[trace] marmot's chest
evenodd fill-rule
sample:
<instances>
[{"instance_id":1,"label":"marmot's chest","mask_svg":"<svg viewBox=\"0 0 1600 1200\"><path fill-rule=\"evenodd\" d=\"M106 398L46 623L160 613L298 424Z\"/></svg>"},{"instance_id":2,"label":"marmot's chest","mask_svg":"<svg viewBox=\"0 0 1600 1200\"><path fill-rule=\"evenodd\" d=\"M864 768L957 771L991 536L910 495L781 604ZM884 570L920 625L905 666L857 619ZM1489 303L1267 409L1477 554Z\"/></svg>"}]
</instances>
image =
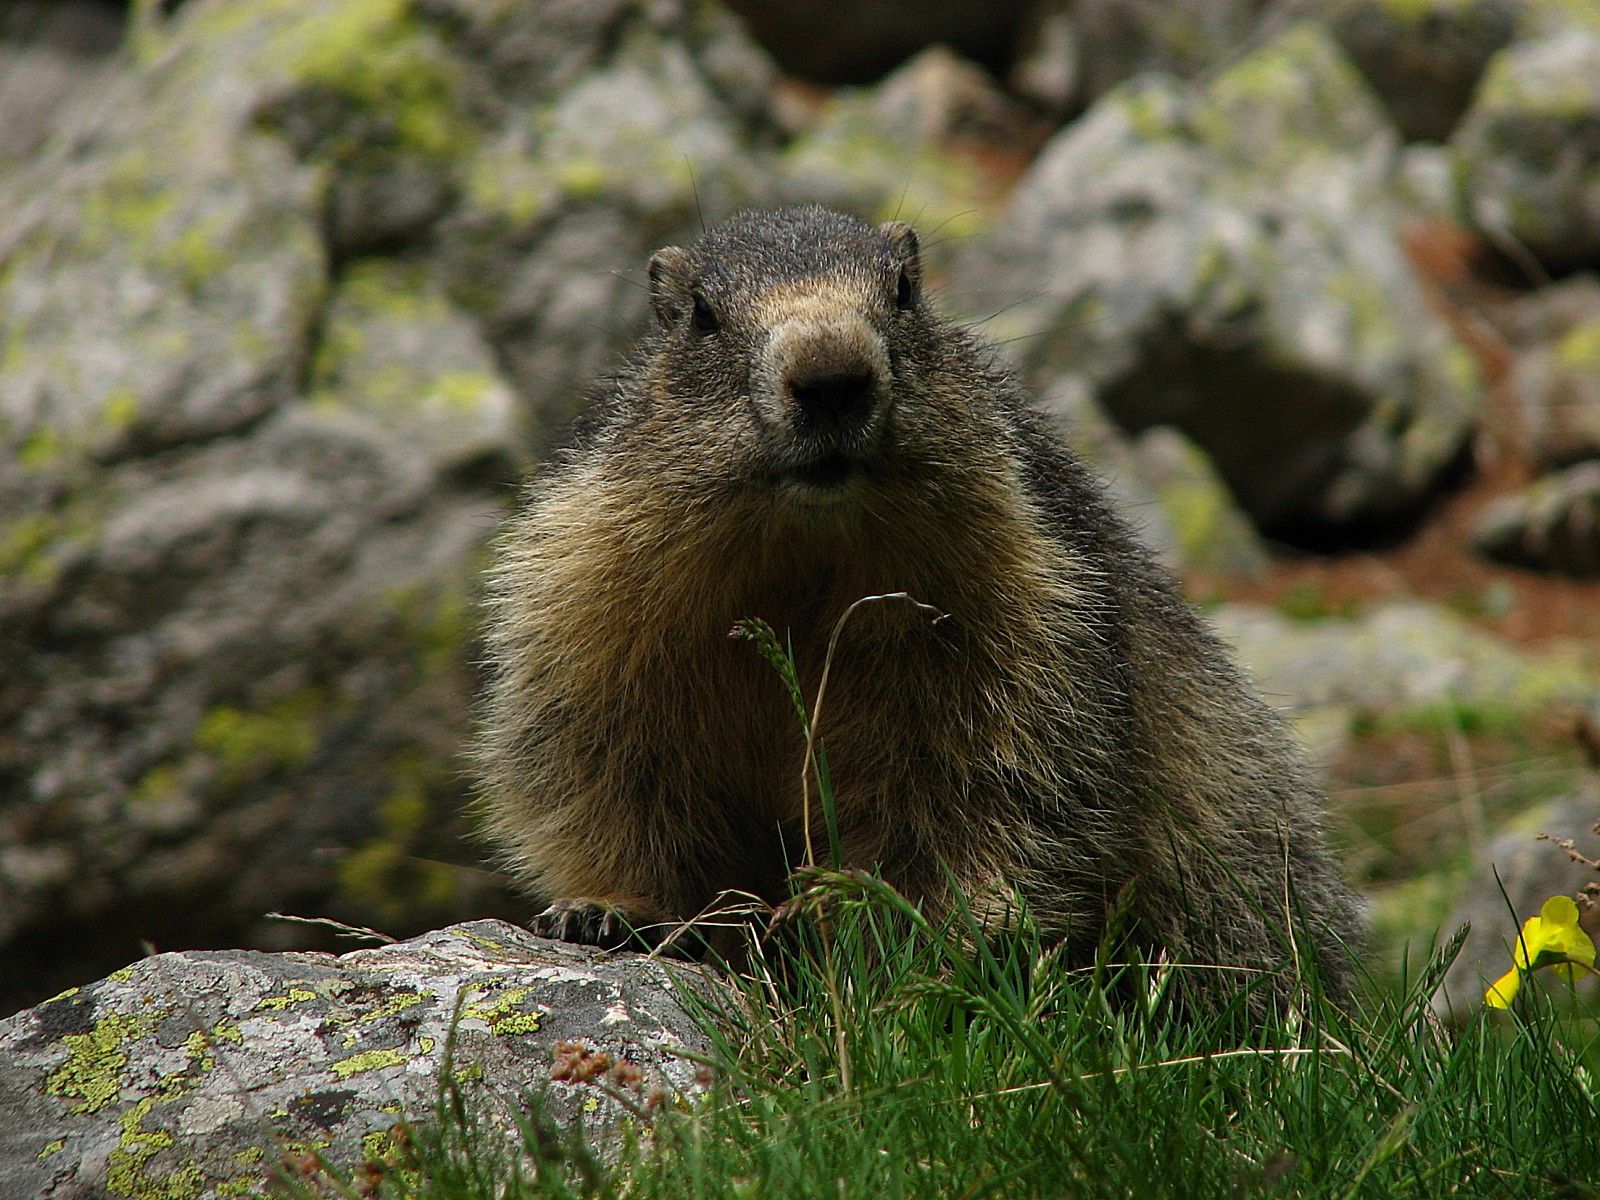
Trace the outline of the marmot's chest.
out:
<instances>
[{"instance_id":1,"label":"marmot's chest","mask_svg":"<svg viewBox=\"0 0 1600 1200\"><path fill-rule=\"evenodd\" d=\"M662 683L643 722L658 742L657 754L671 756L709 792L742 797L776 821L799 820L802 801L801 776L808 724L815 719L836 786L848 792L892 762L898 772L925 761L936 747L949 747L953 731L976 731L971 712L974 694L989 690L973 678L965 648L951 622L902 600L884 600L857 607L848 617L808 605L800 614L778 605L754 607L746 616L764 622L773 635L764 648L756 636L729 636L740 620L725 613L702 617L691 635L669 643L657 677ZM792 688L787 665L772 661L780 655L793 664Z\"/></svg>"}]
</instances>

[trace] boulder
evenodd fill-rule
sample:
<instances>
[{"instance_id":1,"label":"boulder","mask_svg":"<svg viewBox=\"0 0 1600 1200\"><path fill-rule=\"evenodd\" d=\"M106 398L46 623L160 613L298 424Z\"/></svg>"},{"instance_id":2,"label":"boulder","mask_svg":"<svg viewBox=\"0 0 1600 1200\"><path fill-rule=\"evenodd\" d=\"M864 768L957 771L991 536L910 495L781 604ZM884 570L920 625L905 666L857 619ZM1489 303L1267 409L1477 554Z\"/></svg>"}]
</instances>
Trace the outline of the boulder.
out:
<instances>
[{"instance_id":1,"label":"boulder","mask_svg":"<svg viewBox=\"0 0 1600 1200\"><path fill-rule=\"evenodd\" d=\"M1491 504L1480 517L1474 536L1474 547L1491 560L1580 579L1600 578L1600 461L1588 461L1544 477L1522 491Z\"/></svg>"},{"instance_id":2,"label":"boulder","mask_svg":"<svg viewBox=\"0 0 1600 1200\"><path fill-rule=\"evenodd\" d=\"M113 7L93 0L13 0L0 9L0 162L8 171L38 151L68 114L82 103L96 104L100 88L116 69L115 53L122 41L125 21Z\"/></svg>"},{"instance_id":3,"label":"boulder","mask_svg":"<svg viewBox=\"0 0 1600 1200\"><path fill-rule=\"evenodd\" d=\"M1194 575L1258 576L1266 572L1270 561L1264 544L1207 457L1193 441L1169 426L1156 426L1137 436L1131 447L1136 471L1154 494L1171 539L1167 559L1172 569ZM1136 507L1129 513L1137 523L1143 516Z\"/></svg>"},{"instance_id":4,"label":"boulder","mask_svg":"<svg viewBox=\"0 0 1600 1200\"><path fill-rule=\"evenodd\" d=\"M1560 272L1600 265L1600 29L1575 24L1544 36L1519 41L1492 59L1470 109L1451 139L1470 212L1483 231L1513 258L1530 256L1547 271Z\"/></svg>"},{"instance_id":5,"label":"boulder","mask_svg":"<svg viewBox=\"0 0 1600 1200\"><path fill-rule=\"evenodd\" d=\"M1534 342L1522 350L1513 363L1508 385L1518 423L1518 431L1532 457L1546 465L1560 466L1600 456L1600 278L1586 273L1535 293L1524 303L1521 324L1533 326Z\"/></svg>"},{"instance_id":6,"label":"boulder","mask_svg":"<svg viewBox=\"0 0 1600 1200\"><path fill-rule=\"evenodd\" d=\"M1473 357L1434 313L1407 262L1394 187L1399 141L1370 91L1324 30L1298 24L1201 85L1151 75L1113 92L1049 143L1017 189L996 233L966 254L961 273L978 291L968 310L989 319L985 331L1010 345L1040 390L1077 375L1124 428L1137 432L1158 424L1174 425L1203 448L1260 529L1289 540L1338 535L1414 513L1456 463L1477 420L1482 388Z\"/></svg>"},{"instance_id":7,"label":"boulder","mask_svg":"<svg viewBox=\"0 0 1600 1200\"><path fill-rule=\"evenodd\" d=\"M976 235L996 210L1000 190L973 151L986 144L1005 143L1026 121L980 69L939 46L918 55L874 87L841 90L822 102L779 156L783 195L862 213L879 220L900 219L913 222L921 232L932 272L940 273L949 263L948 248Z\"/></svg>"},{"instance_id":8,"label":"boulder","mask_svg":"<svg viewBox=\"0 0 1600 1200\"><path fill-rule=\"evenodd\" d=\"M505 923L478 920L400 943L341 955L230 951L159 954L0 1021L0 1196L179 1196L195 1200L260 1193L272 1178L305 1180L323 1167L348 1180L367 1162L402 1162L409 1137L436 1117L448 1086L468 1114L505 1130L509 1151L532 1104L562 1124L577 1123L596 1141L662 1103L680 1103L702 1091L704 1038L683 1010L681 988L716 986L708 976L635 954L612 955L537 938Z\"/></svg>"},{"instance_id":9,"label":"boulder","mask_svg":"<svg viewBox=\"0 0 1600 1200\"><path fill-rule=\"evenodd\" d=\"M1140 0L1036 0L1018 34L1016 56L1007 77L1009 87L1043 109L1058 115L1082 110L1116 86L1146 71L1193 77L1221 67L1254 37L1273 12L1272 0L1181 0L1153 6Z\"/></svg>"},{"instance_id":10,"label":"boulder","mask_svg":"<svg viewBox=\"0 0 1600 1200\"><path fill-rule=\"evenodd\" d=\"M1421 601L1390 601L1351 615L1297 621L1274 609L1247 603L1227 603L1207 612L1214 629L1229 643L1265 698L1294 718L1320 755L1329 757L1340 748L1354 727L1375 717L1470 713L1488 720L1519 720L1560 706L1590 706L1600 694L1592 660L1583 647L1556 645L1536 653L1521 650L1442 607Z\"/></svg>"}]
</instances>

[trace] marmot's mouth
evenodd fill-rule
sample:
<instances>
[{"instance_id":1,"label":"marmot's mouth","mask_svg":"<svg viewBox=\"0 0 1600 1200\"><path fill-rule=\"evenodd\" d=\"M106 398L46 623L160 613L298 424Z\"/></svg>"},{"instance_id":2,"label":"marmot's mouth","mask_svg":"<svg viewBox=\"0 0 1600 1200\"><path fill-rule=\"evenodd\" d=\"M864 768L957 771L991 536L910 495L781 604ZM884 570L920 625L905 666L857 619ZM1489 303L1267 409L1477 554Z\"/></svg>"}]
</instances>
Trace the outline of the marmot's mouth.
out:
<instances>
[{"instance_id":1,"label":"marmot's mouth","mask_svg":"<svg viewBox=\"0 0 1600 1200\"><path fill-rule=\"evenodd\" d=\"M842 453L830 453L810 462L789 468L785 474L788 479L807 486L822 489L839 488L853 476L859 467L858 461Z\"/></svg>"}]
</instances>

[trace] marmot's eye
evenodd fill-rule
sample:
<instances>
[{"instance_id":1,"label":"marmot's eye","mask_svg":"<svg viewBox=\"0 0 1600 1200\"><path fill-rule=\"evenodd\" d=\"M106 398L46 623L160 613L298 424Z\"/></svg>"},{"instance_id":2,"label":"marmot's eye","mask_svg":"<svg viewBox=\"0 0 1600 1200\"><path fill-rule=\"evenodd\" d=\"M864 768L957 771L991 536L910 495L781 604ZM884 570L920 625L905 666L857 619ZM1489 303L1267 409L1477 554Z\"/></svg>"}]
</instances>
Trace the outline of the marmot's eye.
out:
<instances>
[{"instance_id":1,"label":"marmot's eye","mask_svg":"<svg viewBox=\"0 0 1600 1200\"><path fill-rule=\"evenodd\" d=\"M897 285L896 300L897 309L905 310L912 308L915 302L915 288L908 271L903 267L899 274Z\"/></svg>"},{"instance_id":2,"label":"marmot's eye","mask_svg":"<svg viewBox=\"0 0 1600 1200\"><path fill-rule=\"evenodd\" d=\"M696 332L703 334L715 332L719 327L719 321L715 312L710 305L702 295L696 292L693 296L693 309L691 319L691 325Z\"/></svg>"}]
</instances>

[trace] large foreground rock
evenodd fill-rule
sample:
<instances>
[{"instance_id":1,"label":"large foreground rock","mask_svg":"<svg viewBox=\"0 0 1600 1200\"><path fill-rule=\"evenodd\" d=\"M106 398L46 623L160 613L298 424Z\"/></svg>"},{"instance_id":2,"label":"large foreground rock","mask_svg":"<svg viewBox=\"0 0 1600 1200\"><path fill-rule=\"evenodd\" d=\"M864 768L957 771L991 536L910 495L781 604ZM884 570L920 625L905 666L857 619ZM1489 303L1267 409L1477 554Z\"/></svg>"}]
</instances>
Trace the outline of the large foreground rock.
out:
<instances>
[{"instance_id":1,"label":"large foreground rock","mask_svg":"<svg viewBox=\"0 0 1600 1200\"><path fill-rule=\"evenodd\" d=\"M595 1077L640 1108L694 1094L697 1068L685 1055L704 1054L704 1041L677 1002L663 964L638 955L610 956L541 939L503 923L482 920L406 942L342 955L197 952L155 956L0 1022L0 1196L179 1196L192 1200L257 1193L287 1163L318 1157L344 1174L398 1149L396 1126L432 1119L447 1069L468 1108L514 1135L531 1093L542 1093L546 1111L563 1122L581 1119L597 1135L629 1115L624 1105L555 1064L560 1057L579 1070L628 1064Z\"/></svg>"}]
</instances>

